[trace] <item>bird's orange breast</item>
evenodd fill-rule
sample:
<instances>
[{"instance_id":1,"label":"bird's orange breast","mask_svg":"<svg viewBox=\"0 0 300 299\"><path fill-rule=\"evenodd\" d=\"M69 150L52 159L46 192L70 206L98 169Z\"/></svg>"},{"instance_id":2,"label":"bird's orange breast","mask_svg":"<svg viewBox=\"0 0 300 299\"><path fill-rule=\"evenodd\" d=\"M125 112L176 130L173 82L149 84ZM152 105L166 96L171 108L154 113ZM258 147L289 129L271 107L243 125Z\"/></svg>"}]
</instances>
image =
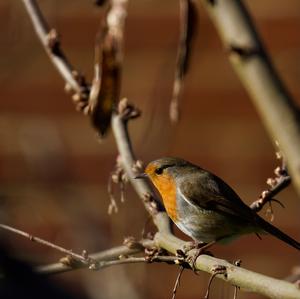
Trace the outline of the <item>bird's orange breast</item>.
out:
<instances>
[{"instance_id":1,"label":"bird's orange breast","mask_svg":"<svg viewBox=\"0 0 300 299\"><path fill-rule=\"evenodd\" d=\"M169 216L173 221L177 221L177 216L176 195L176 185L172 177L168 175L165 175L160 177L152 180L155 186L158 190L161 195L166 210Z\"/></svg>"}]
</instances>

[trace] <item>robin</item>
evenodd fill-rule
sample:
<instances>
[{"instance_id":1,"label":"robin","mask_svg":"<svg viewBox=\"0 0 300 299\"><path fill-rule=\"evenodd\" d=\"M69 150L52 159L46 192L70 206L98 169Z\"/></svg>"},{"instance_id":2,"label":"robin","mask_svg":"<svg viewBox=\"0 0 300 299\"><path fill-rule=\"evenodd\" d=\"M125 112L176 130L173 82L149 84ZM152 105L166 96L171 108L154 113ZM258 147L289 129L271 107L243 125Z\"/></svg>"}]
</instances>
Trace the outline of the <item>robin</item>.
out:
<instances>
[{"instance_id":1,"label":"robin","mask_svg":"<svg viewBox=\"0 0 300 299\"><path fill-rule=\"evenodd\" d=\"M145 172L142 176L150 179L161 195L166 211L169 216L179 229L198 243L203 243L212 244L216 242L226 243L244 234L265 232L270 234L285 242L296 249L300 250L300 243L290 237L266 221L257 214L241 200L234 190L221 179L215 175L204 169L180 158L166 157L150 162L146 167Z\"/></svg>"}]
</instances>

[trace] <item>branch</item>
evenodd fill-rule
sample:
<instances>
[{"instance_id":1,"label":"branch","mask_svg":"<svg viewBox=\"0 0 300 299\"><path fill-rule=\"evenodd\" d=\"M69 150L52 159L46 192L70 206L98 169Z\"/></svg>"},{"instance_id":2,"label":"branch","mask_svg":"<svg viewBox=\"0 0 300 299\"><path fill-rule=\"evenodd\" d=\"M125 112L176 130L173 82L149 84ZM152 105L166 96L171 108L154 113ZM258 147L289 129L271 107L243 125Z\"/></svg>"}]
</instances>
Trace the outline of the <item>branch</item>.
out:
<instances>
[{"instance_id":1,"label":"branch","mask_svg":"<svg viewBox=\"0 0 300 299\"><path fill-rule=\"evenodd\" d=\"M95 52L95 68L94 77L89 99L89 105L87 113L91 113L91 120L94 127L99 133L103 137L110 125L112 112L119 100L121 83L121 72L123 60L123 45L125 21L127 13L127 0L111 0L110 4L104 19L101 30L96 39Z\"/></svg>"},{"instance_id":2,"label":"branch","mask_svg":"<svg viewBox=\"0 0 300 299\"><path fill-rule=\"evenodd\" d=\"M196 269L208 273L215 274L215 267L224 266L226 270L226 274L217 277L226 281L247 291L255 292L273 298L295 299L300 297L300 292L296 285L291 283L276 279L235 266L223 260L204 255L200 255L196 262ZM180 263L180 257L174 256L156 256L152 259L148 259L144 257L137 257L129 256L138 253L143 252L145 248L152 248L156 245L158 248L162 248L175 255L177 254L178 249L182 248L188 243L179 239L168 233L157 233L154 241L150 240L145 240L135 243L130 246L126 245L113 248L100 252L88 255L95 262L90 269L95 270L100 270L107 267L122 264L148 262L164 262L174 264ZM88 267L87 263L78 263L71 265L67 265L62 263L58 263L36 267L35 272L46 275L55 274Z\"/></svg>"},{"instance_id":3,"label":"branch","mask_svg":"<svg viewBox=\"0 0 300 299\"><path fill-rule=\"evenodd\" d=\"M121 157L121 161L129 179L133 187L143 202L146 209L152 217L159 231L163 231L170 232L170 221L167 215L163 210L161 203L155 195L151 186L147 180L138 180L134 179L138 173L135 167L137 159L134 154L128 132L128 119L139 116L139 111L128 103L126 99L123 99L119 104L117 113L113 114L112 121L112 127L116 143Z\"/></svg>"},{"instance_id":4,"label":"branch","mask_svg":"<svg viewBox=\"0 0 300 299\"><path fill-rule=\"evenodd\" d=\"M145 257L136 257L132 256L130 257L122 257L118 260L104 261L97 264L97 268L94 270L101 270L107 267L118 265L126 264L139 263L146 263L161 262L175 264L180 260L177 256L157 256L154 258L150 260Z\"/></svg>"},{"instance_id":5,"label":"branch","mask_svg":"<svg viewBox=\"0 0 300 299\"><path fill-rule=\"evenodd\" d=\"M39 39L50 59L60 74L64 79L66 83L70 85L73 90L82 97L87 99L88 91L88 87L86 83L84 78L78 75L78 73L72 66L61 49L57 34L55 29L50 29L40 10L38 5L35 0L23 0L25 7L33 25L35 31Z\"/></svg>"},{"instance_id":6,"label":"branch","mask_svg":"<svg viewBox=\"0 0 300 299\"><path fill-rule=\"evenodd\" d=\"M298 194L300 194L300 157L299 153L300 143L300 132L299 111L276 72L264 48L254 27L243 1L235 0L225 0L211 1L203 0L201 1L208 12L219 33L225 47L229 52L230 61L234 69L241 80L252 99L259 113L266 128L273 140L277 140L286 159L289 171Z\"/></svg>"},{"instance_id":7,"label":"branch","mask_svg":"<svg viewBox=\"0 0 300 299\"><path fill-rule=\"evenodd\" d=\"M151 248L155 246L155 242L151 240L143 240L132 244L128 244L112 248L99 252L88 255L95 263L91 266L84 263L69 264L65 264L60 262L42 266L35 267L35 271L38 273L47 275L51 274L55 274L62 273L74 270L88 267L93 270L98 270L99 265L101 269L101 263L108 261L119 261L120 257L124 257L143 252L145 248ZM103 264L103 268L106 263ZM107 266L110 264L106 264Z\"/></svg>"},{"instance_id":8,"label":"branch","mask_svg":"<svg viewBox=\"0 0 300 299\"><path fill-rule=\"evenodd\" d=\"M179 104L180 96L182 91L183 83L184 78L188 70L189 66L192 44L195 33L197 22L197 13L195 5L194 0L180 0L180 38L177 53L177 61L175 73L175 77L173 85L173 92L171 101L170 106L170 118L172 122L178 122L180 117Z\"/></svg>"},{"instance_id":9,"label":"branch","mask_svg":"<svg viewBox=\"0 0 300 299\"><path fill-rule=\"evenodd\" d=\"M269 203L269 209L271 213L272 221L274 217L272 207L272 202L277 202L283 207L282 203L274 198L277 194L291 184L291 178L288 173L284 157L283 158L282 154L278 148L276 154L277 160L281 160L281 165L275 168L274 173L276 178L268 178L267 183L270 187L262 192L258 200L254 201L249 207L256 212L260 211L266 203ZM276 145L279 147L278 142Z\"/></svg>"},{"instance_id":10,"label":"branch","mask_svg":"<svg viewBox=\"0 0 300 299\"><path fill-rule=\"evenodd\" d=\"M68 255L77 261L81 262L87 265L92 264L90 263L95 262L86 254L86 251L84 251L85 254L80 255L73 252L55 244L45 240L38 237L36 237L28 233L23 231L4 224L0 224L0 228L14 233L22 236L30 240L30 241L38 243L51 248Z\"/></svg>"},{"instance_id":11,"label":"branch","mask_svg":"<svg viewBox=\"0 0 300 299\"><path fill-rule=\"evenodd\" d=\"M267 202L271 202L274 201L274 196L275 196L289 185L291 181L291 179L289 175L285 175L287 176L280 176L278 179L277 183L269 189L266 190L262 192L262 194L258 200L253 202L250 206L250 208L254 210L256 212L260 211Z\"/></svg>"},{"instance_id":12,"label":"branch","mask_svg":"<svg viewBox=\"0 0 300 299\"><path fill-rule=\"evenodd\" d=\"M72 89L76 92L72 97L78 111L80 111L89 116L94 127L100 136L104 136L110 124L111 116L113 110L119 99L121 80L121 70L123 54L123 34L125 22L125 18L127 14L127 0L111 0L106 12L101 31L96 41L95 52L94 78L91 87L87 84L85 78L78 73L71 65L61 48L57 33L55 29L50 29L38 5L35 0L22 0L31 19L32 23L37 35L50 59L66 82L66 89Z\"/></svg>"},{"instance_id":13,"label":"branch","mask_svg":"<svg viewBox=\"0 0 300 299\"><path fill-rule=\"evenodd\" d=\"M300 290L296 285L285 281L273 278L251 271L242 268L234 265L224 260L205 255L200 255L197 259L196 264L196 270L204 271L208 273L215 274L215 269L219 266L224 266L226 269L226 273L217 277L235 286L237 286L246 291L254 292L271 298L282 299L280 298L291 299L300 299ZM167 250L173 254L176 254L177 250L184 247L185 243L178 239L174 241L174 236L160 232L156 234L155 239L157 246ZM193 255L193 251L189 254Z\"/></svg>"}]
</instances>

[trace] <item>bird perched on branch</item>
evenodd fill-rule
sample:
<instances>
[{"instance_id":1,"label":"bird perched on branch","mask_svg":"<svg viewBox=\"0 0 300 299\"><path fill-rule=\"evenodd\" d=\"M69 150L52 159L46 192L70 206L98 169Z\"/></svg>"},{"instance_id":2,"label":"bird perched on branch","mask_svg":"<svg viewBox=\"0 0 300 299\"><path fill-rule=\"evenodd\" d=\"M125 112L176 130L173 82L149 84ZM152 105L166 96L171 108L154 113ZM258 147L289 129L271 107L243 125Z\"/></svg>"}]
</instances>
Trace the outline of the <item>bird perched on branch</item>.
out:
<instances>
[{"instance_id":1,"label":"bird perched on branch","mask_svg":"<svg viewBox=\"0 0 300 299\"><path fill-rule=\"evenodd\" d=\"M165 157L151 162L146 166L145 173L137 177L148 177L160 193L167 213L180 230L197 242L204 243L216 243L214 242L226 243L244 234L266 232L285 242L296 249L300 250L300 243L278 229L263 219L244 203L231 187L218 177L206 170L182 159L170 157Z\"/></svg>"}]
</instances>

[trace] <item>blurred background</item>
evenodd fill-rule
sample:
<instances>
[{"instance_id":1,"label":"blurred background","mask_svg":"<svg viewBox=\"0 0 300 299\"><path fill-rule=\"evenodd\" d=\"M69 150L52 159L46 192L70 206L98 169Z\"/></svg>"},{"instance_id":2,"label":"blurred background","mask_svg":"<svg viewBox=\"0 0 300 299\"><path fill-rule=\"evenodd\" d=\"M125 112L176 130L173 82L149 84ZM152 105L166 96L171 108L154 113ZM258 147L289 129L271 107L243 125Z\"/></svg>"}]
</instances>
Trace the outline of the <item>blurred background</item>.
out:
<instances>
[{"instance_id":1,"label":"blurred background","mask_svg":"<svg viewBox=\"0 0 300 299\"><path fill-rule=\"evenodd\" d=\"M147 216L140 201L129 185L126 190L126 201L120 204L118 214L107 215L109 201L107 186L109 176L114 167L117 151L111 134L100 143L86 118L76 112L69 96L64 91L64 83L52 65L36 37L21 1L2 0L0 4L0 96L0 206L1 221L80 253L84 249L93 252L121 244L125 236L140 238ZM168 112L171 95L179 30L179 16L178 1L139 0L130 1L126 26L122 94L142 110L142 117L130 123L130 131L137 156L145 162L166 155L182 157L214 172L228 182L248 204L257 199L277 164L274 148L248 96L230 66L217 34L203 7L199 5L199 24L190 66L181 103L182 116L179 125L170 124ZM50 278L72 292L92 299L109 298L170 298L178 270L177 267L160 264L136 264L109 268L99 272L80 270L58 275ZM275 1L245 1L277 69L296 101L300 100L300 4L299 0ZM51 26L57 29L61 37L62 45L70 61L92 81L94 41L103 13L91 1L67 0L38 1ZM268 235L261 240L251 234L227 246L214 246L214 255L231 261L241 259L245 268L279 278L287 277L299 263L299 252ZM2 239L12 254L35 265L57 261L62 256L54 251L7 232L1 232ZM276 205L274 224L295 238L300 239L299 199L291 186L277 197L287 207L283 209ZM176 298L198 298L204 296L209 276L203 272L198 276L185 270ZM232 298L233 288L215 279L211 298ZM240 292L239 298L262 298L256 295Z\"/></svg>"}]
</instances>

